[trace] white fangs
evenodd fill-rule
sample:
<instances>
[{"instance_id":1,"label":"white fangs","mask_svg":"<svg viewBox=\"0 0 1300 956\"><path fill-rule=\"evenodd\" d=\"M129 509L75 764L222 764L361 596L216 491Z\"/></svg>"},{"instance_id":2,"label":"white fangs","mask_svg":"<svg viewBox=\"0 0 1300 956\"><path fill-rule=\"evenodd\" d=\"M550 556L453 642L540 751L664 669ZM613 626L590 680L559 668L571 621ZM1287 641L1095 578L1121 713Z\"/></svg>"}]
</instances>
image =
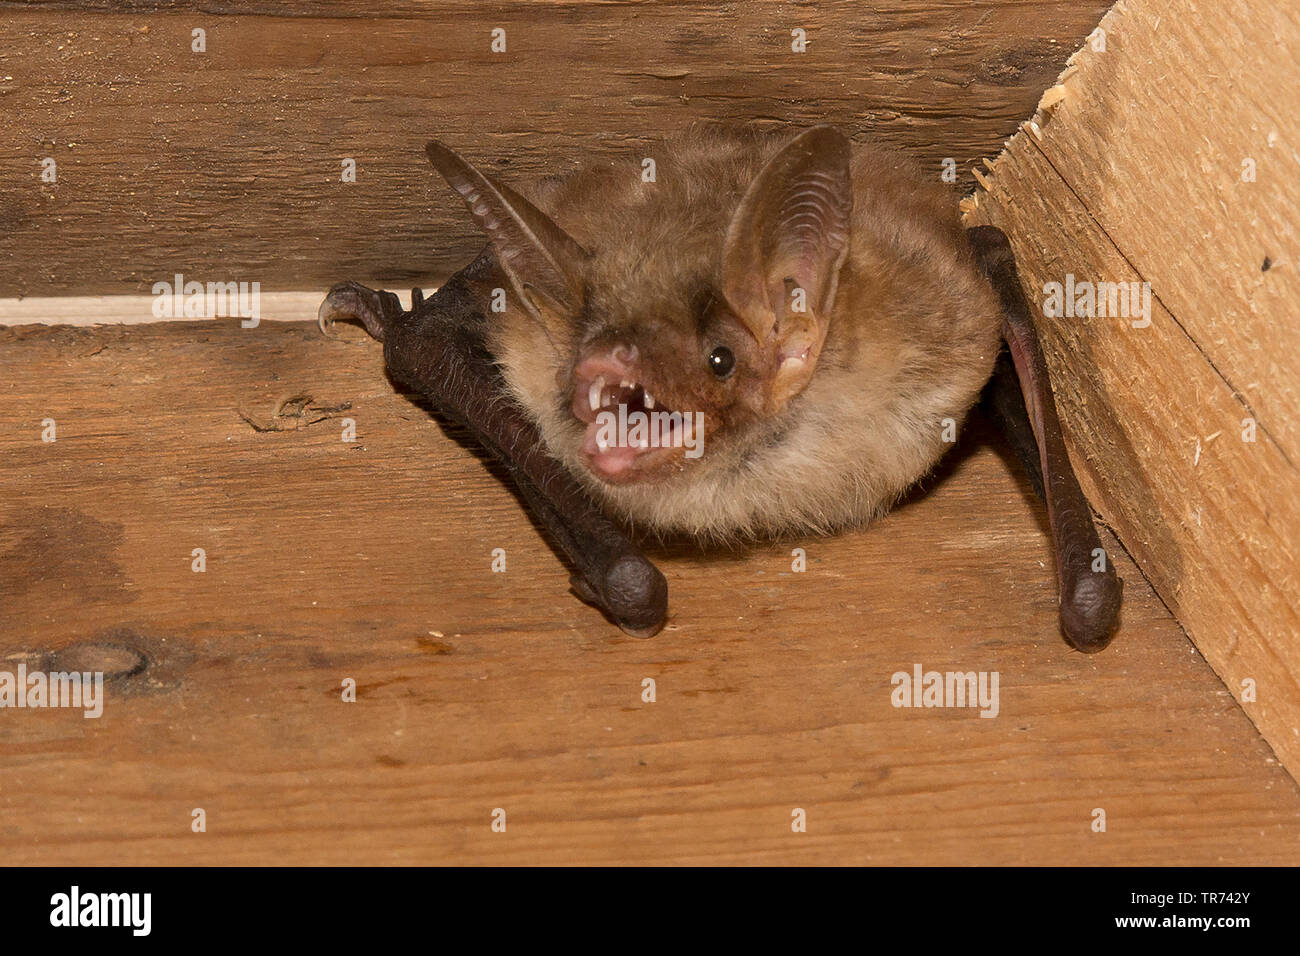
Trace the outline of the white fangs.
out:
<instances>
[{"instance_id":1,"label":"white fangs","mask_svg":"<svg viewBox=\"0 0 1300 956\"><path fill-rule=\"evenodd\" d=\"M606 395L606 389L610 387L604 376L600 376L590 383L587 394L588 404L592 412L597 412L605 407ZM620 382L619 387L625 390L640 390L643 397L643 404L646 411L653 410L658 406L652 394L637 382L625 379ZM630 398L630 396L610 397L611 402L621 398Z\"/></svg>"}]
</instances>

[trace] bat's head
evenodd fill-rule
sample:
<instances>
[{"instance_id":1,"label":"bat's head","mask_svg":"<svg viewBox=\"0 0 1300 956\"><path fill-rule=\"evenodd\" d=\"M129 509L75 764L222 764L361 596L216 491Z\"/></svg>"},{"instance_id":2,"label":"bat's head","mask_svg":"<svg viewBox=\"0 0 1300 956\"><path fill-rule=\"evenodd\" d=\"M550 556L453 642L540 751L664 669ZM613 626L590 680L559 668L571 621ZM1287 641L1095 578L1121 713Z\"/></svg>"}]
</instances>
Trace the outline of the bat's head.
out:
<instances>
[{"instance_id":1,"label":"bat's head","mask_svg":"<svg viewBox=\"0 0 1300 956\"><path fill-rule=\"evenodd\" d=\"M604 483L629 484L663 481L710 461L744 462L738 450L775 432L789 405L810 383L825 341L841 267L847 254L852 197L849 142L833 128L811 128L775 152L729 194L709 195L709 182L669 183L649 200L640 192L632 202L626 189L608 188L598 203L623 209L594 208L589 221L608 211L605 229L589 230L582 245L546 214L505 185L488 178L447 147L435 142L425 147L431 161L462 197L487 233L519 304L564 344L564 361L556 376L563 408L572 415L567 452Z\"/></svg>"}]
</instances>

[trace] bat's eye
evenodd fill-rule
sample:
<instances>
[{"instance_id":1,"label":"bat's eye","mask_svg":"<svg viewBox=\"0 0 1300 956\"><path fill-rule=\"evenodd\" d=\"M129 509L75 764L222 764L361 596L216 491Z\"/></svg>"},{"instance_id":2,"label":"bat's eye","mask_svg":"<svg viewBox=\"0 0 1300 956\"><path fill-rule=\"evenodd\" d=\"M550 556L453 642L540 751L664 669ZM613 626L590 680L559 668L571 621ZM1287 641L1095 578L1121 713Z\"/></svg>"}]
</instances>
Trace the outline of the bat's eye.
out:
<instances>
[{"instance_id":1,"label":"bat's eye","mask_svg":"<svg viewBox=\"0 0 1300 956\"><path fill-rule=\"evenodd\" d=\"M717 346L711 352L708 357L709 368L718 379L725 379L731 374L735 366L735 357L731 350L725 346Z\"/></svg>"}]
</instances>

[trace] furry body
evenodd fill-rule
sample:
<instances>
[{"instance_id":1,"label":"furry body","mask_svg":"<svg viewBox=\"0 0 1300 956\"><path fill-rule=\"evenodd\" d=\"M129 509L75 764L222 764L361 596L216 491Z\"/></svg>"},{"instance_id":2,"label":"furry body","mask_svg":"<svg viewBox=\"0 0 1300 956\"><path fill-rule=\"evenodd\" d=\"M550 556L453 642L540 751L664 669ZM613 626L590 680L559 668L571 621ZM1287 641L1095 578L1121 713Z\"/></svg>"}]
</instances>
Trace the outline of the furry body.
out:
<instances>
[{"instance_id":1,"label":"furry body","mask_svg":"<svg viewBox=\"0 0 1300 956\"><path fill-rule=\"evenodd\" d=\"M577 317L544 308L541 320L521 308L510 309L487 335L512 393L535 421L547 446L605 507L644 530L713 540L833 530L866 522L886 509L944 454L945 419L959 426L989 377L999 349L1000 306L976 268L949 193L897 156L865 146L852 147L852 210L848 244L820 356L809 384L778 410L763 409L752 383L727 392L710 379L703 360L713 342L736 339L736 330L709 318L721 308L720 248L737 205L764 165L792 136L695 127L655 151L658 181L643 184L639 159L589 166L543 182L533 195L536 205L591 254L585 272L586 302ZM586 427L572 412L573 369L584 350L604 340L637 346L639 379L669 408L703 410L710 424L702 458L670 460L644 480L610 484L585 465L581 452Z\"/></svg>"}]
</instances>

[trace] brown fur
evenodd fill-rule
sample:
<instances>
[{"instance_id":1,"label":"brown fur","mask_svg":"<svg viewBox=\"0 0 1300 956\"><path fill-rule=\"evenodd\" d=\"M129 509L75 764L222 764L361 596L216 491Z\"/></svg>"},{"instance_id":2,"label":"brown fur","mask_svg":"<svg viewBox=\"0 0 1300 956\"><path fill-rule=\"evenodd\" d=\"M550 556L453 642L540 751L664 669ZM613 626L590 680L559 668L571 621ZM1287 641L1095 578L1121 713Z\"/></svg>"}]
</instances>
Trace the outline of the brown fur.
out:
<instances>
[{"instance_id":1,"label":"brown fur","mask_svg":"<svg viewBox=\"0 0 1300 956\"><path fill-rule=\"evenodd\" d=\"M515 397L536 420L548 448L612 511L653 532L724 540L803 531L829 532L876 517L932 467L949 446L941 439L944 418L960 425L991 372L999 345L999 309L995 297L974 266L949 193L896 155L854 144L851 163L852 203L848 248L811 381L787 403L775 408L767 391L775 371L772 348L748 336L722 299L721 251L732 215L761 169L795 135L695 126L655 150L657 182L642 183L640 158L587 166L569 175L545 181L530 194L536 205L591 254L582 280L586 299L578 315L542 303L541 319L512 300L490 343ZM705 412L704 456L693 461L678 454L635 483L607 484L586 468L579 453L585 430L571 410L574 365L580 354L603 342L635 343L642 354L640 378L668 408ZM717 383L704 363L710 349L720 341L732 348L741 366L732 380Z\"/></svg>"}]
</instances>

